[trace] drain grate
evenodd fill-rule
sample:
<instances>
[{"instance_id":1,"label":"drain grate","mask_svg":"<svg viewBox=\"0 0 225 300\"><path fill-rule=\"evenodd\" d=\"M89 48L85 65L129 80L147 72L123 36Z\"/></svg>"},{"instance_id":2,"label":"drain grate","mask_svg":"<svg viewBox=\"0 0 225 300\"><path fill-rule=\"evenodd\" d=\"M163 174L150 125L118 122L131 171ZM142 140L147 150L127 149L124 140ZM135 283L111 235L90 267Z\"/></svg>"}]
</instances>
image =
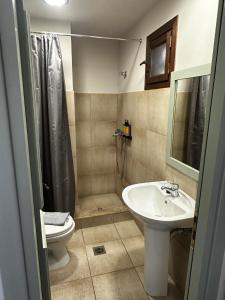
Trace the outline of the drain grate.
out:
<instances>
[{"instance_id":1,"label":"drain grate","mask_svg":"<svg viewBox=\"0 0 225 300\"><path fill-rule=\"evenodd\" d=\"M102 245L103 246L99 246L93 247L93 251L95 256L98 255L106 254L106 251L104 246Z\"/></svg>"}]
</instances>

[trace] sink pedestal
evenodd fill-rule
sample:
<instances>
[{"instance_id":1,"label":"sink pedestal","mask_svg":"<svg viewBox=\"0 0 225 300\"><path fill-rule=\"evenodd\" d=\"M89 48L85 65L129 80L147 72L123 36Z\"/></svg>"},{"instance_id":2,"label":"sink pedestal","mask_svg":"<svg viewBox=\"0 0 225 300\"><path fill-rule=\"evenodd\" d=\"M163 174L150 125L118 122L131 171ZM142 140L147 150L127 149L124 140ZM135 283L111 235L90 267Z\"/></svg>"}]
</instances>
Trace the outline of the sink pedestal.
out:
<instances>
[{"instance_id":1,"label":"sink pedestal","mask_svg":"<svg viewBox=\"0 0 225 300\"><path fill-rule=\"evenodd\" d=\"M144 223L145 247L144 273L144 286L147 293L151 296L167 296L168 280L168 266L169 260L170 238L170 233L167 229L166 231L151 228L148 224Z\"/></svg>"}]
</instances>

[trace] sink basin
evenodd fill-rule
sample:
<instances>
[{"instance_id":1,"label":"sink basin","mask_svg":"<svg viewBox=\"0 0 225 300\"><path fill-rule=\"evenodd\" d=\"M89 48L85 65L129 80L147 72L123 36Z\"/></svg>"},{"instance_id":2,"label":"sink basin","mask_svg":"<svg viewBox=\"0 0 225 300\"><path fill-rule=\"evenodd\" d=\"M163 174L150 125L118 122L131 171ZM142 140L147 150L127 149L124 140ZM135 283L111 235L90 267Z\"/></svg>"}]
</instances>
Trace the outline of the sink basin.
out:
<instances>
[{"instance_id":1,"label":"sink basin","mask_svg":"<svg viewBox=\"0 0 225 300\"><path fill-rule=\"evenodd\" d=\"M179 189L179 197L173 197L161 188L166 182L164 180L159 182L153 182L130 185L123 190L122 196L125 203L129 209L138 219L144 223L145 247L144 280L145 290L152 296L167 296L168 276L169 249L170 247L170 231L176 228L185 228L192 227L195 207L195 201L188 195Z\"/></svg>"},{"instance_id":2,"label":"sink basin","mask_svg":"<svg viewBox=\"0 0 225 300\"><path fill-rule=\"evenodd\" d=\"M193 220L195 205L195 201L183 191L179 190L179 197L173 197L160 188L167 182L163 181L155 182L143 183L131 185L127 187L123 190L122 196L125 203L128 207L138 218L147 223L151 226L155 228L168 229L172 229L182 227L191 227Z\"/></svg>"}]
</instances>

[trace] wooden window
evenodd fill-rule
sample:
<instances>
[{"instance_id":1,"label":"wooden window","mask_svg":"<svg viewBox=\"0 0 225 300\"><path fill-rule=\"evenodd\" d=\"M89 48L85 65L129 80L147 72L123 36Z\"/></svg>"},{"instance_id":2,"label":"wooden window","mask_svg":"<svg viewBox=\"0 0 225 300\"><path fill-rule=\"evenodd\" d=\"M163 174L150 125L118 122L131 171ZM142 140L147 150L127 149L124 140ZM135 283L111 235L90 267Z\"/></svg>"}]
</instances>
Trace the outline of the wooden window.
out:
<instances>
[{"instance_id":1,"label":"wooden window","mask_svg":"<svg viewBox=\"0 0 225 300\"><path fill-rule=\"evenodd\" d=\"M170 73L174 70L175 60L176 45L177 25L178 16L177 16L171 20L158 29L147 37L146 55L146 59L145 64L146 64L145 75L145 90L150 89L168 87L170 86Z\"/></svg>"}]
</instances>

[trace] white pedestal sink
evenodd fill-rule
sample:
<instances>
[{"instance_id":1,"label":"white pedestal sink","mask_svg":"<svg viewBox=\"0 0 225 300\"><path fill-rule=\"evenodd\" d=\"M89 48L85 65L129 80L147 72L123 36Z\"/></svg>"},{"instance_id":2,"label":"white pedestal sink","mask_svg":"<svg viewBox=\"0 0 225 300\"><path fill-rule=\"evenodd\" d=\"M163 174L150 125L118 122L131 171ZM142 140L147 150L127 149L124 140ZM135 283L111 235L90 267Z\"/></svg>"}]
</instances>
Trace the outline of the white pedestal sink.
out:
<instances>
[{"instance_id":1,"label":"white pedestal sink","mask_svg":"<svg viewBox=\"0 0 225 300\"><path fill-rule=\"evenodd\" d=\"M133 214L141 220L144 224L145 248L144 273L144 285L147 293L152 296L167 296L168 276L168 266L170 242L170 230L177 228L183 228L192 227L195 207L195 201L183 191L179 190L179 197L173 197L160 188L167 182L162 181L160 182L153 182L130 185L123 190L122 196L125 203Z\"/></svg>"}]
</instances>

